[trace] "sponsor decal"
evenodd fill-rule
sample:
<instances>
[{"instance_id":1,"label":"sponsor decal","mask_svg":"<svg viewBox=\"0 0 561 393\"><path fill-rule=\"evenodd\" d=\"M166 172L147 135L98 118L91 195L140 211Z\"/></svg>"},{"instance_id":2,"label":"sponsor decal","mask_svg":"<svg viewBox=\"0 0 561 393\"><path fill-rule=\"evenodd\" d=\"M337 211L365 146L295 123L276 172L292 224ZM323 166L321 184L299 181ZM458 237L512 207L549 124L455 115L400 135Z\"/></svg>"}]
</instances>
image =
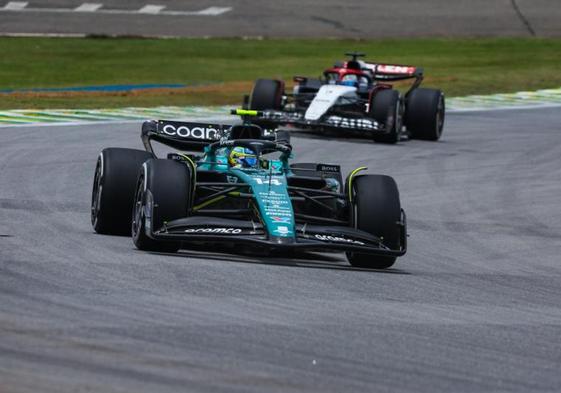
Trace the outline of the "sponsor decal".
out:
<instances>
[{"instance_id":1,"label":"sponsor decal","mask_svg":"<svg viewBox=\"0 0 561 393\"><path fill-rule=\"evenodd\" d=\"M284 226L278 226L276 230L274 230L275 233L279 233L281 235L287 235L291 232L288 227Z\"/></svg>"},{"instance_id":2,"label":"sponsor decal","mask_svg":"<svg viewBox=\"0 0 561 393\"><path fill-rule=\"evenodd\" d=\"M375 121L363 118L364 119L346 118L338 116L329 116L325 122L327 125L339 128L350 128L364 130L378 130L378 123Z\"/></svg>"},{"instance_id":3,"label":"sponsor decal","mask_svg":"<svg viewBox=\"0 0 561 393\"><path fill-rule=\"evenodd\" d=\"M365 245L366 244L362 242L357 240L347 238L339 236L317 234L316 234L315 233L314 237L319 240L323 241L336 242L349 243L361 245Z\"/></svg>"},{"instance_id":4,"label":"sponsor decal","mask_svg":"<svg viewBox=\"0 0 561 393\"><path fill-rule=\"evenodd\" d=\"M268 216L274 215L280 217L285 217L288 219L292 218L292 214L291 210L287 209L277 208L267 208L266 206L265 210L265 214Z\"/></svg>"},{"instance_id":5,"label":"sponsor decal","mask_svg":"<svg viewBox=\"0 0 561 393\"><path fill-rule=\"evenodd\" d=\"M292 212L291 202L286 194L277 193L272 190L268 192L263 191L258 193L258 197L263 203L263 210L266 215L270 217L275 216L273 217L282 218L287 223L291 221L293 213Z\"/></svg>"},{"instance_id":6,"label":"sponsor decal","mask_svg":"<svg viewBox=\"0 0 561 393\"><path fill-rule=\"evenodd\" d=\"M160 133L166 135L175 137L196 139L205 140L216 140L220 134L220 130L214 126L210 125L206 126L197 124L184 123L186 124L178 123L165 123L160 129Z\"/></svg>"},{"instance_id":7,"label":"sponsor decal","mask_svg":"<svg viewBox=\"0 0 561 393\"><path fill-rule=\"evenodd\" d=\"M203 233L208 234L206 233L215 234L240 234L242 231L242 229L236 228L190 228L183 231L186 233Z\"/></svg>"},{"instance_id":8,"label":"sponsor decal","mask_svg":"<svg viewBox=\"0 0 561 393\"><path fill-rule=\"evenodd\" d=\"M277 216L273 216L269 217L275 222L288 223L290 223L291 219L291 217L286 217L288 216L283 217Z\"/></svg>"},{"instance_id":9,"label":"sponsor decal","mask_svg":"<svg viewBox=\"0 0 561 393\"><path fill-rule=\"evenodd\" d=\"M230 183L238 183L238 178L236 176L232 176L228 175L225 177L227 178L227 182Z\"/></svg>"},{"instance_id":10,"label":"sponsor decal","mask_svg":"<svg viewBox=\"0 0 561 393\"><path fill-rule=\"evenodd\" d=\"M261 185L265 184L269 184L276 186L281 186L282 184L282 182L278 179L271 177L272 178L267 178L255 177L254 180L257 184Z\"/></svg>"},{"instance_id":11,"label":"sponsor decal","mask_svg":"<svg viewBox=\"0 0 561 393\"><path fill-rule=\"evenodd\" d=\"M378 72L390 74L413 74L415 71L415 67L404 66L394 65L378 65L376 72L377 71Z\"/></svg>"},{"instance_id":12,"label":"sponsor decal","mask_svg":"<svg viewBox=\"0 0 561 393\"><path fill-rule=\"evenodd\" d=\"M185 161L185 158L180 155L176 153L168 153L167 158L172 160L181 161Z\"/></svg>"},{"instance_id":13,"label":"sponsor decal","mask_svg":"<svg viewBox=\"0 0 561 393\"><path fill-rule=\"evenodd\" d=\"M289 204L288 196L284 194L278 193L273 190L269 191L271 192L266 191L262 191L258 193L259 196L261 200L268 203L279 204Z\"/></svg>"},{"instance_id":14,"label":"sponsor decal","mask_svg":"<svg viewBox=\"0 0 561 393\"><path fill-rule=\"evenodd\" d=\"M328 172L339 173L340 171L340 166L338 165L322 164L318 164L316 170L322 172Z\"/></svg>"}]
</instances>

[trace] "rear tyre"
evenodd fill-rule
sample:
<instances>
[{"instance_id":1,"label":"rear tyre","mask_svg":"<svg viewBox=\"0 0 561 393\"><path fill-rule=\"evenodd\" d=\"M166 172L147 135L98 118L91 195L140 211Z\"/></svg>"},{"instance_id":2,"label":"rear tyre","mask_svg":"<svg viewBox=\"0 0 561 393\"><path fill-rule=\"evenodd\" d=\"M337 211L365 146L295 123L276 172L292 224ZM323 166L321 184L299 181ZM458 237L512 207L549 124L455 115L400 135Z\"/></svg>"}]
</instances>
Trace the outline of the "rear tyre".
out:
<instances>
[{"instance_id":1,"label":"rear tyre","mask_svg":"<svg viewBox=\"0 0 561 393\"><path fill-rule=\"evenodd\" d=\"M402 123L402 111L403 113L399 91L391 89L387 89L375 93L370 103L369 110L369 115L375 119L379 123L385 124L385 134L375 134L373 138L375 142L393 144L397 143L399 140Z\"/></svg>"},{"instance_id":2,"label":"rear tyre","mask_svg":"<svg viewBox=\"0 0 561 393\"><path fill-rule=\"evenodd\" d=\"M146 225L151 225L153 230L159 230L167 222L187 216L190 207L191 193L191 178L189 168L184 164L173 160L159 159L147 160L139 172L134 202L132 226L132 235L134 243L139 250L162 252L178 252L182 242L155 240L147 236Z\"/></svg>"},{"instance_id":3,"label":"rear tyre","mask_svg":"<svg viewBox=\"0 0 561 393\"><path fill-rule=\"evenodd\" d=\"M283 89L282 82L276 80L258 79L255 83L249 99L249 109L256 110L281 110L282 104Z\"/></svg>"},{"instance_id":4,"label":"rear tyre","mask_svg":"<svg viewBox=\"0 0 561 393\"><path fill-rule=\"evenodd\" d=\"M385 175L362 175L355 178L352 184L353 205L352 220L354 227L369 233L382 239L384 244L392 249L399 249L401 245L401 230L397 223L401 220L401 208L398 189L393 178ZM391 267L395 263L396 257L375 256L366 254L347 252L347 258L351 265L355 267L374 269L383 269Z\"/></svg>"},{"instance_id":5,"label":"rear tyre","mask_svg":"<svg viewBox=\"0 0 561 393\"><path fill-rule=\"evenodd\" d=\"M130 235L131 225L131 214L134 198L138 170L145 161L153 157L149 152L139 150L122 148L106 148L100 153L95 170L91 202L91 222L95 231L100 234L123 235Z\"/></svg>"},{"instance_id":6,"label":"rear tyre","mask_svg":"<svg viewBox=\"0 0 561 393\"><path fill-rule=\"evenodd\" d=\"M405 124L411 138L425 140L435 141L441 138L443 129L445 114L445 100L442 91L434 89L417 88L411 92L407 98L407 105L405 115Z\"/></svg>"}]
</instances>

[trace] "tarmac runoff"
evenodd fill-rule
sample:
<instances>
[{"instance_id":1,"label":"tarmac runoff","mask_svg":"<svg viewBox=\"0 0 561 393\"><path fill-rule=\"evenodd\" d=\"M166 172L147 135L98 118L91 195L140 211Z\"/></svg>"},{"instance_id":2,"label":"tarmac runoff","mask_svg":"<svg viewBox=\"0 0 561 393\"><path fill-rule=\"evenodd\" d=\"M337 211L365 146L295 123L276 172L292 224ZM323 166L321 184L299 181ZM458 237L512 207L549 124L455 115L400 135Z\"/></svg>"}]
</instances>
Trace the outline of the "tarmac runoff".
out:
<instances>
[{"instance_id":1,"label":"tarmac runoff","mask_svg":"<svg viewBox=\"0 0 561 393\"><path fill-rule=\"evenodd\" d=\"M137 251L129 237L96 235L92 229L89 215L92 179L99 150L111 146L142 149L138 124L122 124L5 128L0 131L0 391L25 393L126 392L145 393L380 392L405 393L540 393L561 391L561 268L559 253L561 246L561 165L561 114L558 108L458 113L448 115L444 138L438 142L411 141L390 146L353 138L334 138L301 133L292 137L296 162L337 162L345 174L358 166L368 166L371 172L394 176L408 220L408 253L386 272L351 269L342 253L269 258L219 253L220 249L184 250L177 254L148 253Z\"/></svg>"},{"instance_id":2,"label":"tarmac runoff","mask_svg":"<svg viewBox=\"0 0 561 393\"><path fill-rule=\"evenodd\" d=\"M231 119L228 114L232 106L188 106L184 107L170 106L147 108L80 109L36 110L16 110L0 111L0 127L19 125L72 125L95 122L135 122L148 119L201 119L212 118L219 121ZM547 89L530 92L523 92L487 95L474 95L463 97L451 97L446 100L447 112L469 112L480 111L561 107L561 88ZM158 88L162 85L133 85L137 88ZM107 88L102 86L95 87L82 87L73 89L94 89ZM126 88L123 84L113 88Z\"/></svg>"}]
</instances>

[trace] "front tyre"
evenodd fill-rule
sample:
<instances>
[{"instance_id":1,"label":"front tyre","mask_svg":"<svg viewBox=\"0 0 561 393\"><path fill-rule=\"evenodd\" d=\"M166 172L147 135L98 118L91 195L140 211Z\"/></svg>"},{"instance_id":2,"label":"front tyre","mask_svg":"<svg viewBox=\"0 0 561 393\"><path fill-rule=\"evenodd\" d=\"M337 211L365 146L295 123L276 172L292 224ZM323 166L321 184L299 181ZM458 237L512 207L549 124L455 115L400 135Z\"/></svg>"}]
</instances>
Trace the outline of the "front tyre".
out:
<instances>
[{"instance_id":1,"label":"front tyre","mask_svg":"<svg viewBox=\"0 0 561 393\"><path fill-rule=\"evenodd\" d=\"M382 143L394 144L399 141L402 124L402 106L400 94L397 90L389 89L385 89L374 94L369 106L369 115L379 123L385 124L385 133L381 134L374 134L373 138L375 142Z\"/></svg>"},{"instance_id":2,"label":"front tyre","mask_svg":"<svg viewBox=\"0 0 561 393\"><path fill-rule=\"evenodd\" d=\"M445 112L445 100L444 95L441 90L422 88L417 88L408 95L405 116L405 124L411 138L416 139L435 141L439 140L442 134L444 124Z\"/></svg>"},{"instance_id":3,"label":"front tyre","mask_svg":"<svg viewBox=\"0 0 561 393\"><path fill-rule=\"evenodd\" d=\"M401 220L401 208L398 188L393 178L385 175L362 175L353 179L350 192L353 197L352 202L352 221L355 228L362 230L382 239L383 244L393 250L401 249L401 229L398 224ZM347 252L347 259L352 266L373 269L385 269L390 267L395 263L396 257L377 256L352 252Z\"/></svg>"},{"instance_id":4,"label":"front tyre","mask_svg":"<svg viewBox=\"0 0 561 393\"><path fill-rule=\"evenodd\" d=\"M164 252L178 252L182 242L154 240L147 235L147 230L159 231L167 222L187 216L190 207L191 193L191 178L189 168L184 164L173 160L159 159L147 160L139 171L133 209L132 232L133 242L138 249L147 251Z\"/></svg>"},{"instance_id":5,"label":"front tyre","mask_svg":"<svg viewBox=\"0 0 561 393\"><path fill-rule=\"evenodd\" d=\"M144 162L154 156L146 151L123 148L106 148L100 154L97 161L94 177L91 202L91 222L95 231L101 234L124 235L130 235L131 215L138 171Z\"/></svg>"}]
</instances>

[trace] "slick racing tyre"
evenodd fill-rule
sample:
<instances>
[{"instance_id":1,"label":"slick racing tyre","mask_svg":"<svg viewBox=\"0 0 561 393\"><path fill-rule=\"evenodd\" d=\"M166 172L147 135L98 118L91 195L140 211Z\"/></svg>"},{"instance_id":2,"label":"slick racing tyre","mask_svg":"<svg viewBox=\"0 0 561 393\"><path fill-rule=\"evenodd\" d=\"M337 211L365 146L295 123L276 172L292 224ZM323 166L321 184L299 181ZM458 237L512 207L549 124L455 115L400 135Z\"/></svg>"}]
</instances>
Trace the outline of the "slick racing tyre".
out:
<instances>
[{"instance_id":1,"label":"slick racing tyre","mask_svg":"<svg viewBox=\"0 0 561 393\"><path fill-rule=\"evenodd\" d=\"M139 172L134 201L132 227L132 235L134 243L139 250L162 252L177 252L181 246L180 242L154 240L146 235L146 225L151 223L152 230L159 230L167 222L187 216L189 208L191 189L191 180L189 168L184 164L173 160L161 159L151 159L144 163ZM147 220L146 212L150 213L151 219Z\"/></svg>"},{"instance_id":2,"label":"slick racing tyre","mask_svg":"<svg viewBox=\"0 0 561 393\"><path fill-rule=\"evenodd\" d=\"M401 209L398 188L393 178L385 175L363 175L357 177L353 180L351 192L353 196L352 205L352 222L355 228L362 230L382 239L384 245L393 250L401 249L401 228L397 225L401 218ZM376 256L351 252L347 252L347 258L352 266L373 269L384 269L390 267L394 264L396 257Z\"/></svg>"},{"instance_id":3,"label":"slick racing tyre","mask_svg":"<svg viewBox=\"0 0 561 393\"><path fill-rule=\"evenodd\" d=\"M370 103L369 110L369 115L380 123L385 124L385 134L374 134L373 138L375 142L394 144L399 141L400 134L402 123L402 109L400 93L396 90L390 89L385 89L374 94Z\"/></svg>"},{"instance_id":4,"label":"slick racing tyre","mask_svg":"<svg viewBox=\"0 0 561 393\"><path fill-rule=\"evenodd\" d=\"M130 235L131 225L131 216L138 170L145 161L153 157L146 151L122 148L106 148L99 155L95 171L91 202L91 220L94 230L99 234Z\"/></svg>"},{"instance_id":5,"label":"slick racing tyre","mask_svg":"<svg viewBox=\"0 0 561 393\"><path fill-rule=\"evenodd\" d=\"M249 109L256 110L281 110L282 106L283 87L281 81L264 79L258 79L255 83L249 99Z\"/></svg>"},{"instance_id":6,"label":"slick racing tyre","mask_svg":"<svg viewBox=\"0 0 561 393\"><path fill-rule=\"evenodd\" d=\"M442 91L434 89L418 88L411 92L407 98L407 103L405 115L405 124L411 138L425 140L436 141L441 137L443 129L445 114L445 100Z\"/></svg>"}]
</instances>

